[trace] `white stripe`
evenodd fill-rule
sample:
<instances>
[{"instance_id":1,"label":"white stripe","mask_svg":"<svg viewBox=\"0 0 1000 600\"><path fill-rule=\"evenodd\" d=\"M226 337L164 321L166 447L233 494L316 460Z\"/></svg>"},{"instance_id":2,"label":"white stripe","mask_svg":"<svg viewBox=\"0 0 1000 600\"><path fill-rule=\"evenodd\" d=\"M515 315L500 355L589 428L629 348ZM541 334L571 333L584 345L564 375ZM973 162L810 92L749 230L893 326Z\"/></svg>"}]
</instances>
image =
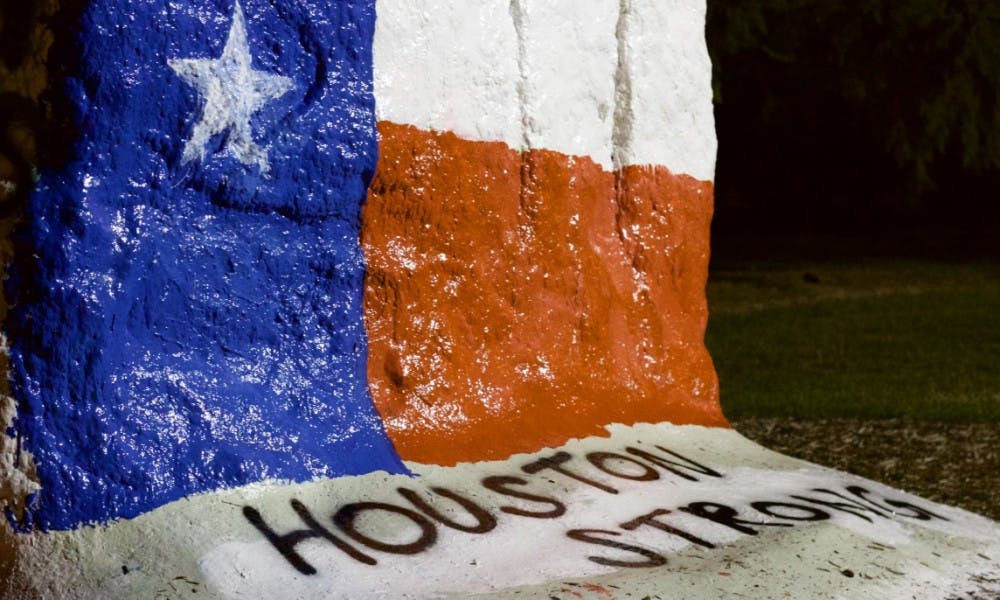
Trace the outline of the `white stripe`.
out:
<instances>
[{"instance_id":1,"label":"white stripe","mask_svg":"<svg viewBox=\"0 0 1000 600\"><path fill-rule=\"evenodd\" d=\"M589 156L606 168L610 167L612 159L612 138L616 111L615 92L615 76L617 61L616 23L618 18L618 0L551 0L547 1L515 0L514 5L521 8L522 23L517 28L522 45L522 87L524 131L524 146L532 148L546 148L570 154Z\"/></svg>"},{"instance_id":2,"label":"white stripe","mask_svg":"<svg viewBox=\"0 0 1000 600\"><path fill-rule=\"evenodd\" d=\"M704 36L705 6L702 0L630 0L632 17L628 22L629 63L633 102L631 114L634 135L624 158L624 164L661 164L678 173L686 173L704 181L714 179L715 159L717 147L712 103L711 64Z\"/></svg>"},{"instance_id":3,"label":"white stripe","mask_svg":"<svg viewBox=\"0 0 1000 600\"><path fill-rule=\"evenodd\" d=\"M378 2L374 49L375 94L377 118L434 130L451 131L464 138L475 140L499 140L517 147L521 138L520 115L517 92L518 73L516 36L508 8L509 0L437 0L433 3L386 0Z\"/></svg>"},{"instance_id":4,"label":"white stripe","mask_svg":"<svg viewBox=\"0 0 1000 600\"><path fill-rule=\"evenodd\" d=\"M705 180L713 179L716 147L711 99L711 68L704 39L705 0L442 0L418 4L402 0L379 0L374 51L375 88L378 119L441 131L451 131L466 139L502 141L516 149L545 148L568 154L587 156L606 168L635 164L655 164Z\"/></svg>"}]
</instances>

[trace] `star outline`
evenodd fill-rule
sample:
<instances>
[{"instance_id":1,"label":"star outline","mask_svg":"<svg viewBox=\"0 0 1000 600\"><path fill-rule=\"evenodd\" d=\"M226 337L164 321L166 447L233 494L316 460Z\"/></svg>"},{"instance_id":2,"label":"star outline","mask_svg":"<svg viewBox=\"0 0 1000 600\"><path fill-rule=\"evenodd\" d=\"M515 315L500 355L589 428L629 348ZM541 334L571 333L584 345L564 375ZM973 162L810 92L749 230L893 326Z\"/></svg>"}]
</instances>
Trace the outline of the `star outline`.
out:
<instances>
[{"instance_id":1,"label":"star outline","mask_svg":"<svg viewBox=\"0 0 1000 600\"><path fill-rule=\"evenodd\" d=\"M206 147L211 138L220 134L225 134L222 153L231 156L247 166L256 166L262 174L268 174L270 169L267 149L260 146L253 138L249 118L268 103L281 97L296 87L290 77L254 69L244 13L238 0L236 0L231 24L222 53L218 58L196 58L168 59L167 64L179 78L196 90L203 101L201 111L181 154L181 165L187 164L196 159L205 163L208 154Z\"/></svg>"}]
</instances>

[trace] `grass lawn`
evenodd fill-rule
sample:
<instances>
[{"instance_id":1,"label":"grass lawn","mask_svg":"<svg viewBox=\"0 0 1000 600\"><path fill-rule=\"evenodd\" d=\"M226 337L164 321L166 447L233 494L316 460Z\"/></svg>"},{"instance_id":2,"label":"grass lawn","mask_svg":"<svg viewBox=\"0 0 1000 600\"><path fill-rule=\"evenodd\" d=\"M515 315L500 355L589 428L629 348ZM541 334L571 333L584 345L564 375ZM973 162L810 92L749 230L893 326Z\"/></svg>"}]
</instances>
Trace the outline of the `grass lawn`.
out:
<instances>
[{"instance_id":1,"label":"grass lawn","mask_svg":"<svg viewBox=\"0 0 1000 600\"><path fill-rule=\"evenodd\" d=\"M710 315L706 341L720 376L722 405L728 417L871 418L905 417L910 419L960 422L1000 422L1000 268L993 263L951 264L922 261L857 260L849 263L755 261L714 265L708 287Z\"/></svg>"}]
</instances>

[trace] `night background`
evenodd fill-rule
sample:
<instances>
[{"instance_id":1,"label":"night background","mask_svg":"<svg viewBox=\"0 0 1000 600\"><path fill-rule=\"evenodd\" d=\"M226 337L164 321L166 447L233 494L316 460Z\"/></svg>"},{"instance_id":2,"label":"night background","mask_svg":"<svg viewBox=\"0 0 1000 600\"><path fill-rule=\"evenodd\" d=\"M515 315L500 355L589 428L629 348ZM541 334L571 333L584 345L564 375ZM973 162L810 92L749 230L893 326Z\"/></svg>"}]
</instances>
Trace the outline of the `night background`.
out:
<instances>
[{"instance_id":1,"label":"night background","mask_svg":"<svg viewBox=\"0 0 1000 600\"><path fill-rule=\"evenodd\" d=\"M720 375L723 408L739 430L772 448L880 480L925 496L1000 518L994 496L1000 485L1000 325L1000 240L1000 3L988 0L709 0L706 35L714 66L715 108L719 146L709 299L711 316L706 340ZM8 237L38 165L59 161L69 135L56 94L42 95L60 73L45 70L54 13L69 21L80 2L38 1L0 3L0 237Z\"/></svg>"},{"instance_id":2,"label":"night background","mask_svg":"<svg viewBox=\"0 0 1000 600\"><path fill-rule=\"evenodd\" d=\"M723 408L738 430L774 449L876 479L999 519L1000 449L1000 268L1000 3L983 0L708 0L707 40L714 66L715 110L719 142L706 341L719 373Z\"/></svg>"},{"instance_id":3,"label":"night background","mask_svg":"<svg viewBox=\"0 0 1000 600\"><path fill-rule=\"evenodd\" d=\"M735 242L758 238L832 236L857 240L865 250L890 254L995 256L1000 193L1000 4L986 0L951 2L941 0L855 1L833 0L710 0L707 35L714 66L715 103L719 144L717 175L716 250L725 252Z\"/></svg>"}]
</instances>

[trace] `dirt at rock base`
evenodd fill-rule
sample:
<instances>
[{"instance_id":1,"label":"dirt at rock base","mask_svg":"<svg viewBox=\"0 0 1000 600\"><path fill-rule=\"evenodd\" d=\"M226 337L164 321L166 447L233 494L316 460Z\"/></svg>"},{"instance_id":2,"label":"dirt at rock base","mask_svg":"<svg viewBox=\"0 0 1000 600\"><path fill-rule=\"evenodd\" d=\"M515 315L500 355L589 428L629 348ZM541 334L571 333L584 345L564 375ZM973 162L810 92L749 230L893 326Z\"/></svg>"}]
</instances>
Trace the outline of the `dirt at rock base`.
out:
<instances>
[{"instance_id":1,"label":"dirt at rock base","mask_svg":"<svg viewBox=\"0 0 1000 600\"><path fill-rule=\"evenodd\" d=\"M747 437L773 450L826 466L867 477L941 503L957 506L1000 521L1000 423L951 423L915 421L898 419L884 420L839 419L801 420L782 418L757 418L734 421L733 427Z\"/></svg>"}]
</instances>

